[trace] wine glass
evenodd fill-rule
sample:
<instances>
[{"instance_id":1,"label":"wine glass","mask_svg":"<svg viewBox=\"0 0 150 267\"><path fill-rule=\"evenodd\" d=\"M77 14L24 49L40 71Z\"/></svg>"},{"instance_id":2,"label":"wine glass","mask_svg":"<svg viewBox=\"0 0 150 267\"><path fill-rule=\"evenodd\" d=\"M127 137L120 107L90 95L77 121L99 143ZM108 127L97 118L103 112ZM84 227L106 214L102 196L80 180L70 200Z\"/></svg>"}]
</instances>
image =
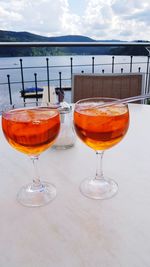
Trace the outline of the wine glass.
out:
<instances>
[{"instance_id":1,"label":"wine glass","mask_svg":"<svg viewBox=\"0 0 150 267\"><path fill-rule=\"evenodd\" d=\"M116 99L112 98L102 98L91 98L80 100L75 104L74 117L74 124L75 130L78 136L85 144L91 148L96 151L97 159L97 165L96 174L94 178L86 179L81 183L80 188L81 193L86 196L93 199L105 199L110 198L116 194L118 190L118 186L115 181L106 177L103 173L102 162L104 151L112 147L121 141L125 135L128 129L129 125L129 112L127 104L115 104ZM101 107L102 104L106 104L111 102L114 101L113 105L105 105L105 107Z\"/></svg>"},{"instance_id":2,"label":"wine glass","mask_svg":"<svg viewBox=\"0 0 150 267\"><path fill-rule=\"evenodd\" d=\"M23 153L27 154L31 159L33 163L34 169L34 177L33 182L27 185L22 187L18 193L17 198L18 201L25 206L32 206L30 207L42 206L48 203L55 198L56 194L56 190L55 186L47 182L41 182L38 173L37 164L39 155L53 144L59 132L60 126L60 118L58 110L56 108L52 108L47 105L43 103L42 106L37 106L37 102L35 103L24 103L20 105L6 106L2 112L2 127L4 135L11 146L16 149Z\"/></svg>"}]
</instances>

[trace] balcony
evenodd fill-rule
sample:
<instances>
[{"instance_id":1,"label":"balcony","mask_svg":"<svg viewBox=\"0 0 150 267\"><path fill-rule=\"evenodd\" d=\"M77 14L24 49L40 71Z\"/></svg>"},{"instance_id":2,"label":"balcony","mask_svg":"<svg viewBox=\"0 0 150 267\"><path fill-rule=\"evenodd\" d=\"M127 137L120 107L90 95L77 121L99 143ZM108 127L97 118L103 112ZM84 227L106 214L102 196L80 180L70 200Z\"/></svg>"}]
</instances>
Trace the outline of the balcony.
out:
<instances>
[{"instance_id":1,"label":"balcony","mask_svg":"<svg viewBox=\"0 0 150 267\"><path fill-rule=\"evenodd\" d=\"M150 215L148 211L150 206L150 172L149 168L150 126L149 122L150 112L150 105L130 104L130 122L129 131L119 145L107 151L104 164L104 173L118 183L119 190L117 195L107 200L94 200L85 197L80 193L79 188L83 179L93 177L96 165L95 152L77 138L75 145L71 149L63 150L47 149L41 156L39 164L39 173L46 182L42 188L37 173L34 180L38 180L36 184L36 192L39 184L41 193L36 197L37 201L43 198L43 192L47 184L55 183L56 191L51 190L54 197L57 191L57 198L44 207L26 208L20 205L16 200L20 188L30 182L32 174L27 156L10 147L0 127L0 164L1 176L0 201L1 219L0 266L12 267L41 266L64 267L68 266L75 267L121 267L143 267L150 266L150 259L149 255L150 247ZM144 57L136 57L132 55L124 58L112 55L106 59L102 56L89 56L86 62L77 62L75 56L66 56L66 62L53 63L51 57L42 58L35 65L31 58L18 58L10 65L11 58L0 59L0 104L19 101L25 102L32 100L21 96L19 91L31 86L40 87L46 86L49 90L52 86L69 89L65 91L65 100L71 101L73 75L77 73L105 74L144 73L144 92L149 92L150 86L149 53ZM118 120L110 121L110 127L105 127L103 132L86 131L98 142L98 135L105 144L119 136L121 123L119 118L119 127L113 126ZM17 138L18 145L29 146L30 139L38 139L39 122L35 120L33 125L37 127L37 134L32 132L32 137L28 136L30 129L25 125L22 132L15 124L13 138ZM45 131L40 128L40 145L42 145ZM30 191L33 196L33 190L29 183ZM38 141L32 143L35 148ZM24 129L29 131L24 136ZM35 201L34 206L40 203ZM0 44L10 46L13 44ZM112 179L113 189L115 184ZM9 125L7 129L11 132ZM125 131L121 130L124 136ZM36 99L40 101L41 97Z\"/></svg>"},{"instance_id":2,"label":"balcony","mask_svg":"<svg viewBox=\"0 0 150 267\"><path fill-rule=\"evenodd\" d=\"M0 43L0 47L8 47L6 48L14 47L18 48L31 47L99 47L104 46L118 47L122 46L130 48L136 47L140 47L144 48L147 54L146 56L136 56L132 55L126 56L113 56L115 55L107 56L102 55L86 56L69 56L51 57L53 56L36 58L34 62L33 57L19 58L2 58L0 68L0 106L7 103L14 103L22 101L32 101L25 93L25 89L29 87L35 87L35 94L34 96L37 101L41 100L42 92L39 96L38 89L39 88L47 87L48 91L48 100L50 100L50 95L51 87L55 88L58 95L62 91L64 91L66 101L71 103L72 83L73 75L78 73L105 74L110 73L114 74L121 73L142 73L144 77L143 91L147 94L150 90L150 60L149 46L147 42L117 43L116 42L110 43L109 42L85 43L72 42L68 43L44 43L46 42L38 43L39 42L33 43L20 43L15 42L7 43Z\"/></svg>"}]
</instances>

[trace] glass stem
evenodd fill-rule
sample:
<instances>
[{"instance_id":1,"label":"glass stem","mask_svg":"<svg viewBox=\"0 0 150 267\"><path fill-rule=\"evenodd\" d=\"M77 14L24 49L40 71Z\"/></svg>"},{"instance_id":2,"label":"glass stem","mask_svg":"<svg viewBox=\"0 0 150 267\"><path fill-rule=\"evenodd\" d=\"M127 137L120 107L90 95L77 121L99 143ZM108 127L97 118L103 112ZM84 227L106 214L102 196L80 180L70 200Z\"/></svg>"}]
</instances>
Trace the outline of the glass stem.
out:
<instances>
[{"instance_id":1,"label":"glass stem","mask_svg":"<svg viewBox=\"0 0 150 267\"><path fill-rule=\"evenodd\" d=\"M97 162L96 173L95 179L100 180L100 179L104 179L103 172L103 159L104 151L96 151L97 158Z\"/></svg>"},{"instance_id":2,"label":"glass stem","mask_svg":"<svg viewBox=\"0 0 150 267\"><path fill-rule=\"evenodd\" d=\"M30 157L31 159L33 164L34 174L33 185L36 189L37 186L38 188L42 185L41 184L38 172L38 165L37 167L38 163L38 156L32 156Z\"/></svg>"}]
</instances>

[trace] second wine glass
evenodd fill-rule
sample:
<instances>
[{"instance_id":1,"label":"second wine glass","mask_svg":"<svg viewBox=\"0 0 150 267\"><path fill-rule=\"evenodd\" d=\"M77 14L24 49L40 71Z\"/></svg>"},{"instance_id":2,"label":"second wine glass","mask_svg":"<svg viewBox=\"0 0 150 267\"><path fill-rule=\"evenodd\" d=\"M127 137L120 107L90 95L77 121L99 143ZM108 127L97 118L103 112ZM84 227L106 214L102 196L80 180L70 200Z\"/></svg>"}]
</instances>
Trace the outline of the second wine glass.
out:
<instances>
[{"instance_id":1,"label":"second wine glass","mask_svg":"<svg viewBox=\"0 0 150 267\"><path fill-rule=\"evenodd\" d=\"M81 184L80 187L81 192L86 196L90 198L97 199L106 199L111 197L117 193L118 188L117 183L113 180L106 177L103 172L102 163L103 156L105 150L110 148L120 142L125 135L128 129L129 123L129 112L127 104L115 104L116 99L108 98L89 98L78 101L75 105L74 116L74 122L75 130L78 136L85 144L91 148L96 151L97 159L97 166L96 173L95 177L84 180ZM102 104L106 104L112 102L114 100L114 105L109 106L101 107Z\"/></svg>"}]
</instances>

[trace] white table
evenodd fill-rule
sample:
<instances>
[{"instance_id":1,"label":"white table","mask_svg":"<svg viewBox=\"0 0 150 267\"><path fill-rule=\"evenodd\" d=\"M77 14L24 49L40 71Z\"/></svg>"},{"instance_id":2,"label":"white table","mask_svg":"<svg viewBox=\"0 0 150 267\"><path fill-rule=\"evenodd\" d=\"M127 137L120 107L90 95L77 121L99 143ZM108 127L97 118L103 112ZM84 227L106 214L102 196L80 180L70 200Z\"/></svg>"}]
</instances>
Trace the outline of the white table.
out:
<instances>
[{"instance_id":1,"label":"white table","mask_svg":"<svg viewBox=\"0 0 150 267\"><path fill-rule=\"evenodd\" d=\"M63 151L57 151L50 149L42 154L39 163L41 176L46 180L55 184L57 188L57 197L49 205L39 208L27 208L20 205L16 200L16 194L21 186L32 180L32 166L29 159L23 154L12 149L3 136L0 129L0 168L1 172L0 201L0 267L95 267L150 267L150 106L134 104L130 106L131 121L129 130L125 138L120 144L106 152L104 158L104 170L108 177L114 178L119 183L119 192L114 198L107 200L91 200L81 195L78 188L81 181L85 178L95 174L96 160L95 153L78 140L74 148Z\"/></svg>"}]
</instances>

